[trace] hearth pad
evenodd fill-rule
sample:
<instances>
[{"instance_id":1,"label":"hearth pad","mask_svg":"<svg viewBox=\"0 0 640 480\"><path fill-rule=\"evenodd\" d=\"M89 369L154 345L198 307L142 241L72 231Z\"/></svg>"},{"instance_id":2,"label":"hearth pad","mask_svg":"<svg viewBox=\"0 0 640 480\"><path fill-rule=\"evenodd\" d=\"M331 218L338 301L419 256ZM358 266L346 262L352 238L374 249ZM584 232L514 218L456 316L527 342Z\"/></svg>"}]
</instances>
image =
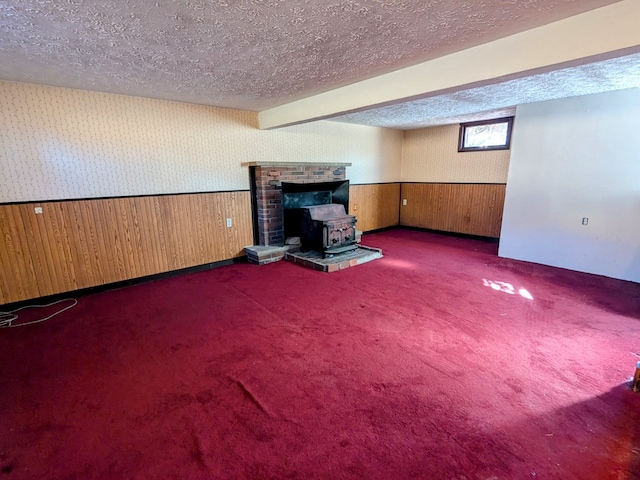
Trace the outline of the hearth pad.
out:
<instances>
[{"instance_id":1,"label":"hearth pad","mask_svg":"<svg viewBox=\"0 0 640 480\"><path fill-rule=\"evenodd\" d=\"M298 252L288 252L285 256L286 260L317 270L327 272L333 272L362 264L383 257L381 249L362 245L358 245L357 249L347 252L341 254L337 254L330 257L322 258L322 253L316 251Z\"/></svg>"}]
</instances>

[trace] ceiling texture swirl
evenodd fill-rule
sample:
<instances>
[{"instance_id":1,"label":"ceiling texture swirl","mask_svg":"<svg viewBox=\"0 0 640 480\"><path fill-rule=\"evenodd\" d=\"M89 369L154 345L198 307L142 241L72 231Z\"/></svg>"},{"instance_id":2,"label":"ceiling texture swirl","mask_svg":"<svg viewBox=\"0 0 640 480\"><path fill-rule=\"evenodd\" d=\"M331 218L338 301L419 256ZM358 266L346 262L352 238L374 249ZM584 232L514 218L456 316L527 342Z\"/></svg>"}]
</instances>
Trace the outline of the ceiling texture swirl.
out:
<instances>
[{"instance_id":1,"label":"ceiling texture swirl","mask_svg":"<svg viewBox=\"0 0 640 480\"><path fill-rule=\"evenodd\" d=\"M243 0L190 0L177 2L168 0L9 0L0 2L0 79L155 98L254 111L266 110L428 61L615 3L610 0L434 0L419 2L400 0ZM640 59L635 51L621 58L616 58L480 87L421 98L407 99L383 106L376 105L353 112L336 112L336 120L406 129L510 112L517 103L599 91L599 85L606 89L640 86Z\"/></svg>"}]
</instances>

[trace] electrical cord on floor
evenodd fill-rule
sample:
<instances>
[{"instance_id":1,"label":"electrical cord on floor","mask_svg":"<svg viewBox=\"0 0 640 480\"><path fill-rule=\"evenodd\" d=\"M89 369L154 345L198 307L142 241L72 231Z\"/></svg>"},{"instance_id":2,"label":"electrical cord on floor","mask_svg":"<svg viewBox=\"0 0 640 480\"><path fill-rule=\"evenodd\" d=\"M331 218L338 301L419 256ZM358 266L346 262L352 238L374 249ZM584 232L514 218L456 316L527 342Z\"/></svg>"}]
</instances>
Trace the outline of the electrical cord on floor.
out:
<instances>
[{"instance_id":1,"label":"electrical cord on floor","mask_svg":"<svg viewBox=\"0 0 640 480\"><path fill-rule=\"evenodd\" d=\"M77 305L77 300L72 298L68 298L44 305L30 305L21 307L12 311L4 312L0 311L0 328L12 328L26 326L44 322ZM68 302L71 301L71 304L44 318L14 325L13 322L19 319L17 312L31 308L45 308L64 302Z\"/></svg>"}]
</instances>

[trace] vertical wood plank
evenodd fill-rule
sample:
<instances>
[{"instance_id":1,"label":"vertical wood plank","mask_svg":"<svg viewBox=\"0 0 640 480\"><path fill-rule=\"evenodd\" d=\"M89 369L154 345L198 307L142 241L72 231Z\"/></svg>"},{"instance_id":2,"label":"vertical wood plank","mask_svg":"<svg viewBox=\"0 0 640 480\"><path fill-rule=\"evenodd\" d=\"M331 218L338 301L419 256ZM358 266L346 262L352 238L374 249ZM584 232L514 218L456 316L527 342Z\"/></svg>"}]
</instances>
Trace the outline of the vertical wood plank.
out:
<instances>
[{"instance_id":1,"label":"vertical wood plank","mask_svg":"<svg viewBox=\"0 0 640 480\"><path fill-rule=\"evenodd\" d=\"M104 211L106 223L103 230L112 243L106 245L107 250L105 253L111 257L114 268L115 281L118 281L129 278L133 278L131 272L131 268L126 258L126 248L120 214L118 206L118 199L107 199L105 202L105 207Z\"/></svg>"},{"instance_id":2,"label":"vertical wood plank","mask_svg":"<svg viewBox=\"0 0 640 480\"><path fill-rule=\"evenodd\" d=\"M90 202L87 212L90 222L94 225L96 234L97 246L100 248L99 253L105 283L116 282L122 278L124 266L122 264L122 260L118 253L119 248L115 240L118 233L113 231L114 226L109 202L105 200L96 200Z\"/></svg>"},{"instance_id":3,"label":"vertical wood plank","mask_svg":"<svg viewBox=\"0 0 640 480\"><path fill-rule=\"evenodd\" d=\"M213 254L216 259L220 255L226 254L227 250L227 236L225 230L224 220L226 212L224 194L221 194L214 197L215 207L212 219L213 220L214 232L216 240L215 247Z\"/></svg>"},{"instance_id":4,"label":"vertical wood plank","mask_svg":"<svg viewBox=\"0 0 640 480\"><path fill-rule=\"evenodd\" d=\"M176 210L182 213L178 216L178 223L182 232L183 238L182 237L184 252L184 261L183 265L186 267L196 265L196 257L194 240L193 235L194 231L193 220L193 211L192 211L189 203L190 195L182 195L173 199L176 205ZM188 232L189 236L183 236Z\"/></svg>"},{"instance_id":5,"label":"vertical wood plank","mask_svg":"<svg viewBox=\"0 0 640 480\"><path fill-rule=\"evenodd\" d=\"M85 201L81 202L73 203L75 209L79 210L82 233L84 237L89 254L88 264L92 267L92 284L97 285L109 283L110 278L105 271L105 264L107 259L103 257L104 246L104 242L100 242L101 236L98 231L100 215L98 209L99 203L94 201Z\"/></svg>"},{"instance_id":6,"label":"vertical wood plank","mask_svg":"<svg viewBox=\"0 0 640 480\"><path fill-rule=\"evenodd\" d=\"M84 223L82 216L82 210L88 207L81 202L61 202L59 204L66 228L65 230L68 240L69 249L65 254L65 259L74 265L75 280L77 288L82 288L87 285L94 285L99 283L99 268L96 264L90 250L91 246L91 231ZM71 258L66 258L67 254Z\"/></svg>"},{"instance_id":7,"label":"vertical wood plank","mask_svg":"<svg viewBox=\"0 0 640 480\"><path fill-rule=\"evenodd\" d=\"M164 245L162 226L161 220L157 219L155 204L157 197L141 197L136 201L137 209L137 221L139 222L140 242L141 254L146 261L145 275L150 275L155 273L168 271L168 267Z\"/></svg>"},{"instance_id":8,"label":"vertical wood plank","mask_svg":"<svg viewBox=\"0 0 640 480\"><path fill-rule=\"evenodd\" d=\"M30 260L33 264L37 277L38 288L42 296L47 294L41 292L57 292L56 267L54 257L52 250L53 242L42 240L50 237L50 229L48 218L51 214L50 209L48 204L31 205L27 204L18 207L27 234L23 248L28 252ZM43 210L43 214L35 214L34 209L36 205Z\"/></svg>"},{"instance_id":9,"label":"vertical wood plank","mask_svg":"<svg viewBox=\"0 0 640 480\"><path fill-rule=\"evenodd\" d=\"M78 288L76 278L75 268L81 266L76 262L74 263L71 257L71 238L70 240L63 204L56 202L42 204L46 241L41 241L36 244L32 241L29 243L31 254L36 250L40 250L44 247L50 247L48 254L53 265L51 273L52 275L53 291L50 293L57 293L74 290Z\"/></svg>"},{"instance_id":10,"label":"vertical wood plank","mask_svg":"<svg viewBox=\"0 0 640 480\"><path fill-rule=\"evenodd\" d=\"M167 230L167 224L163 215L165 210L161 201L161 197L155 196L150 198L150 213L152 221L147 224L150 230L149 234L153 239L159 260L158 265L161 271L171 271L171 266L170 259L171 253L169 250L170 241Z\"/></svg>"},{"instance_id":11,"label":"vertical wood plank","mask_svg":"<svg viewBox=\"0 0 640 480\"><path fill-rule=\"evenodd\" d=\"M246 192L227 192L224 194L225 204L225 212L223 226L226 232L226 241L227 249L223 254L225 258L234 258L244 254L244 247L252 244L253 240L251 217L251 213L250 195ZM226 218L232 218L232 226L227 228L226 224Z\"/></svg>"},{"instance_id":12,"label":"vertical wood plank","mask_svg":"<svg viewBox=\"0 0 640 480\"><path fill-rule=\"evenodd\" d=\"M192 214L191 223L191 230L193 233L191 240L193 244L194 262L198 265L206 263L208 257L205 241L205 225L204 216L206 208L206 199L202 199L195 195L189 195L188 198L189 209Z\"/></svg>"},{"instance_id":13,"label":"vertical wood plank","mask_svg":"<svg viewBox=\"0 0 640 480\"><path fill-rule=\"evenodd\" d=\"M147 275L149 271L153 271L149 263L152 256L144 253L142 245L142 241L138 208L140 199L137 197L133 198L123 198L120 202L120 206L124 213L124 224L126 225L129 253L136 277L141 277Z\"/></svg>"},{"instance_id":14,"label":"vertical wood plank","mask_svg":"<svg viewBox=\"0 0 640 480\"><path fill-rule=\"evenodd\" d=\"M19 205L5 205L0 207L0 303L9 303L39 296L39 291L37 277L33 262L28 250L27 234L23 224Z\"/></svg>"},{"instance_id":15,"label":"vertical wood plank","mask_svg":"<svg viewBox=\"0 0 640 480\"><path fill-rule=\"evenodd\" d=\"M215 227L216 205L216 195L208 195L202 199L202 207L203 211L202 215L203 221L202 225L204 237L204 246L206 258L216 258L216 253L219 249L220 239L218 238L217 231Z\"/></svg>"},{"instance_id":16,"label":"vertical wood plank","mask_svg":"<svg viewBox=\"0 0 640 480\"><path fill-rule=\"evenodd\" d=\"M168 270L177 270L184 261L182 250L182 245L181 238L179 234L179 225L176 224L174 209L170 197L157 197L160 217L162 219L164 236L164 243L166 247Z\"/></svg>"},{"instance_id":17,"label":"vertical wood plank","mask_svg":"<svg viewBox=\"0 0 640 480\"><path fill-rule=\"evenodd\" d=\"M28 232L25 247L29 253L31 260L37 267L38 282L40 287L40 292L48 292L57 293L71 288L75 280L69 264L63 261L67 253L66 242L66 232L63 215L59 211L59 206L53 203L43 203L38 205L42 210L43 214L34 214L32 205L21 205L21 213Z\"/></svg>"}]
</instances>

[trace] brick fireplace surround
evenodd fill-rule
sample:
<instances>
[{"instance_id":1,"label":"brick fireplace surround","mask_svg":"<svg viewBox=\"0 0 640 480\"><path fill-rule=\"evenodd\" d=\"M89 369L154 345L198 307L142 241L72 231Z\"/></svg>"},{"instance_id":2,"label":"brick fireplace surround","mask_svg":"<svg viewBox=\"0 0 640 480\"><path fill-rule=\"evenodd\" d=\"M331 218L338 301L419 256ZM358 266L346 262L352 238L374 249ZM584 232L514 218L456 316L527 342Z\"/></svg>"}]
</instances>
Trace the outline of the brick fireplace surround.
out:
<instances>
[{"instance_id":1,"label":"brick fireplace surround","mask_svg":"<svg viewBox=\"0 0 640 480\"><path fill-rule=\"evenodd\" d=\"M260 245L252 247L253 251L261 252L263 257L273 256L267 259L275 262L283 257L285 253L273 248L261 248L265 247L283 247L285 243L281 186L281 182L312 183L346 180L346 167L352 163L312 163L290 162L249 162L242 165L250 168L250 175L254 216L254 228L257 228L257 239ZM266 258L262 258L255 262L263 264ZM251 258L251 250L247 249L250 260L256 260Z\"/></svg>"}]
</instances>

